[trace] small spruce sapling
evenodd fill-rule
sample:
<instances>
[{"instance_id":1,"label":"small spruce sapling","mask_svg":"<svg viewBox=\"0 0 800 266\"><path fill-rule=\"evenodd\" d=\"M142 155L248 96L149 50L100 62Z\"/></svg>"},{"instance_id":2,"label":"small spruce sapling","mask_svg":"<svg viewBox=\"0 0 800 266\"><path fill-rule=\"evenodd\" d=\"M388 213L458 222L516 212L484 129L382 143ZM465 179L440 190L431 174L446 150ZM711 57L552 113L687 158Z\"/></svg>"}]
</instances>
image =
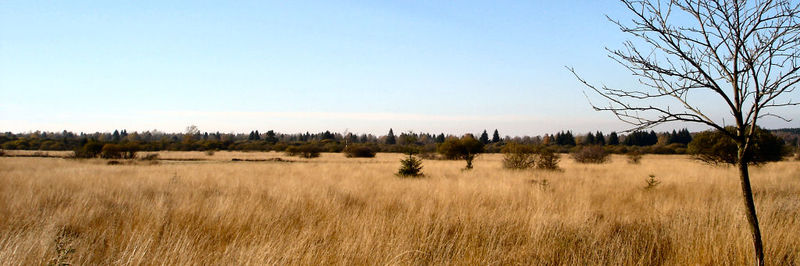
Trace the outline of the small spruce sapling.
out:
<instances>
[{"instance_id":1,"label":"small spruce sapling","mask_svg":"<svg viewBox=\"0 0 800 266\"><path fill-rule=\"evenodd\" d=\"M655 189L661 182L652 174L650 174L648 178L648 179L645 180L646 182L645 190L648 191Z\"/></svg>"}]
</instances>

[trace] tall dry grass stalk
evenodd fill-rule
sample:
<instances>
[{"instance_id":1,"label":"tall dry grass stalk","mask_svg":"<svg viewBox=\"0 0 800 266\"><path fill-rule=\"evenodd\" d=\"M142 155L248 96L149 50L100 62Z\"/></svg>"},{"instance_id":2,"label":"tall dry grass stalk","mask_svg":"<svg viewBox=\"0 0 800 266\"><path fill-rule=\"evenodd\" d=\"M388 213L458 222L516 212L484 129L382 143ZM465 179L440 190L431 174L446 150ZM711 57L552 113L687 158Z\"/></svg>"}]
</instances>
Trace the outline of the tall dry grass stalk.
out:
<instances>
[{"instance_id":1,"label":"tall dry grass stalk","mask_svg":"<svg viewBox=\"0 0 800 266\"><path fill-rule=\"evenodd\" d=\"M752 248L744 220L735 169L704 166L681 156L645 156L640 165L628 165L623 157L616 155L608 165L582 165L565 159L561 164L563 171L512 171L502 169L502 155L485 155L476 160L474 171L461 171L463 161L424 161L426 179L404 179L394 176L402 154L379 154L375 159L346 159L342 154L323 154L322 158L297 162L227 162L223 161L167 162L157 165L106 165L102 160L72 160L48 158L0 158L0 260L3 264L34 265L58 262L81 264L514 264L540 264L737 265L750 264ZM781 162L754 169L752 175L769 264L800 264L800 162ZM213 158L271 158L279 154L218 152ZM199 153L162 154L160 158L208 158ZM653 173L662 183L655 189L645 190L645 179Z\"/></svg>"}]
</instances>

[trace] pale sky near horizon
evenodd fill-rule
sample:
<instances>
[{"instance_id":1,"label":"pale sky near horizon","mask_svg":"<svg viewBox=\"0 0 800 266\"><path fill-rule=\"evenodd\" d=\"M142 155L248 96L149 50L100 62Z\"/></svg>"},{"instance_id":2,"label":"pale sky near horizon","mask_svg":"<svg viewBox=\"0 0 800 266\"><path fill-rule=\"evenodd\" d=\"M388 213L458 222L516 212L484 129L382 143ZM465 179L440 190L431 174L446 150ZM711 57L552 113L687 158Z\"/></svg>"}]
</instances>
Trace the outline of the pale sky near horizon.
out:
<instances>
[{"instance_id":1,"label":"pale sky near horizon","mask_svg":"<svg viewBox=\"0 0 800 266\"><path fill-rule=\"evenodd\" d=\"M392 127L396 132L406 131L459 134L498 129L502 135L537 135L569 129L577 133L599 130L607 132L629 128L608 113L593 112L584 94L585 88L564 68L571 65L589 81L612 85L636 85L630 73L607 57L604 47L619 48L628 37L606 20L605 15L623 19L627 15L617 1L404 1L400 2L352 1L323 2L311 1L67 1L60 2L0 1L0 127L0 131L24 132L33 130L91 132L119 129L179 132L189 125L197 125L201 131L241 132L274 130L285 133L327 131L384 134ZM765 120L763 126L770 128L799 127L800 112L794 109L782 112L795 121ZM688 124L667 124L661 129L684 128L698 130L704 127ZM710 113L723 118L726 113L710 108Z\"/></svg>"}]
</instances>

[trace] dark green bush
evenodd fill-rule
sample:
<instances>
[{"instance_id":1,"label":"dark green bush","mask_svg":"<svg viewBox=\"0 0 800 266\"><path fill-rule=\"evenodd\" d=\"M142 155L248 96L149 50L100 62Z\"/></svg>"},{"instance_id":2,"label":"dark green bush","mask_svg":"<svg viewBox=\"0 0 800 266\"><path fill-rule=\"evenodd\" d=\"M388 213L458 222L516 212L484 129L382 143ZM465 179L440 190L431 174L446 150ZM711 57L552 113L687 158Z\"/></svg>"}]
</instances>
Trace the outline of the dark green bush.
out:
<instances>
[{"instance_id":1,"label":"dark green bush","mask_svg":"<svg viewBox=\"0 0 800 266\"><path fill-rule=\"evenodd\" d=\"M285 151L286 151L287 155L292 156L298 156L304 158L316 158L320 156L321 149L317 144L305 144L297 146L291 146L287 147Z\"/></svg>"},{"instance_id":2,"label":"dark green bush","mask_svg":"<svg viewBox=\"0 0 800 266\"><path fill-rule=\"evenodd\" d=\"M711 164L736 164L738 161L738 148L736 143L732 138L725 134L715 130L710 131L706 131L696 134L688 146L687 152L691 154L698 160ZM756 128L755 135L745 155L748 162L756 165L769 162L780 161L786 152L783 140L775 136L768 131ZM726 129L733 134L734 128L730 127Z\"/></svg>"},{"instance_id":3,"label":"dark green bush","mask_svg":"<svg viewBox=\"0 0 800 266\"><path fill-rule=\"evenodd\" d=\"M366 145L351 144L346 147L343 151L348 158L371 158L375 157L376 153L375 149L372 148Z\"/></svg>"},{"instance_id":4,"label":"dark green bush","mask_svg":"<svg viewBox=\"0 0 800 266\"><path fill-rule=\"evenodd\" d=\"M74 158L94 158L98 156L102 151L104 144L100 142L97 142L93 140L90 140L82 146L74 150Z\"/></svg>"},{"instance_id":5,"label":"dark green bush","mask_svg":"<svg viewBox=\"0 0 800 266\"><path fill-rule=\"evenodd\" d=\"M604 163L608 161L609 155L601 146L595 146L587 146L583 147L578 151L571 155L573 159L580 163L592 163L599 164Z\"/></svg>"},{"instance_id":6,"label":"dark green bush","mask_svg":"<svg viewBox=\"0 0 800 266\"><path fill-rule=\"evenodd\" d=\"M123 144L107 144L103 145L101 153L101 157L105 159L134 159L139 149L138 145L131 143L127 143Z\"/></svg>"},{"instance_id":7,"label":"dark green bush","mask_svg":"<svg viewBox=\"0 0 800 266\"><path fill-rule=\"evenodd\" d=\"M483 151L483 144L479 141L470 135L466 135L460 139L456 138L449 138L438 146L438 152L448 159L464 159L467 164L465 169L473 169L472 162L477 155Z\"/></svg>"}]
</instances>

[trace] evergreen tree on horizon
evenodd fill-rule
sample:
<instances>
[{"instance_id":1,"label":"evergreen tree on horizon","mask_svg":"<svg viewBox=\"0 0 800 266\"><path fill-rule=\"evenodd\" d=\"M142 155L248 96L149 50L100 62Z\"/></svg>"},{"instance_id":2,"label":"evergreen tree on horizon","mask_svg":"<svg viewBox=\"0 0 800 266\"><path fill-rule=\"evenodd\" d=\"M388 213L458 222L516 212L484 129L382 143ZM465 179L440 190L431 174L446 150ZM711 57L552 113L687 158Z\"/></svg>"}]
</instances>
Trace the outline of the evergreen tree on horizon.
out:
<instances>
[{"instance_id":1,"label":"evergreen tree on horizon","mask_svg":"<svg viewBox=\"0 0 800 266\"><path fill-rule=\"evenodd\" d=\"M481 135L479 139L480 142L485 145L489 143L489 139L488 134L486 130L484 130Z\"/></svg>"},{"instance_id":2,"label":"evergreen tree on horizon","mask_svg":"<svg viewBox=\"0 0 800 266\"><path fill-rule=\"evenodd\" d=\"M619 145L619 140L618 136L616 132L611 132L609 136L608 145Z\"/></svg>"},{"instance_id":3,"label":"evergreen tree on horizon","mask_svg":"<svg viewBox=\"0 0 800 266\"><path fill-rule=\"evenodd\" d=\"M443 143L445 140L445 135L442 133L440 133L440 134L436 136L435 141L437 143Z\"/></svg>"},{"instance_id":4,"label":"evergreen tree on horizon","mask_svg":"<svg viewBox=\"0 0 800 266\"><path fill-rule=\"evenodd\" d=\"M606 144L605 138L602 132L601 131L597 131L597 132L595 135L595 144L602 146Z\"/></svg>"},{"instance_id":5,"label":"evergreen tree on horizon","mask_svg":"<svg viewBox=\"0 0 800 266\"><path fill-rule=\"evenodd\" d=\"M390 128L388 135L387 133L386 141L385 139L386 144L392 145L396 144L396 138L393 132L393 130L394 129Z\"/></svg>"}]
</instances>

